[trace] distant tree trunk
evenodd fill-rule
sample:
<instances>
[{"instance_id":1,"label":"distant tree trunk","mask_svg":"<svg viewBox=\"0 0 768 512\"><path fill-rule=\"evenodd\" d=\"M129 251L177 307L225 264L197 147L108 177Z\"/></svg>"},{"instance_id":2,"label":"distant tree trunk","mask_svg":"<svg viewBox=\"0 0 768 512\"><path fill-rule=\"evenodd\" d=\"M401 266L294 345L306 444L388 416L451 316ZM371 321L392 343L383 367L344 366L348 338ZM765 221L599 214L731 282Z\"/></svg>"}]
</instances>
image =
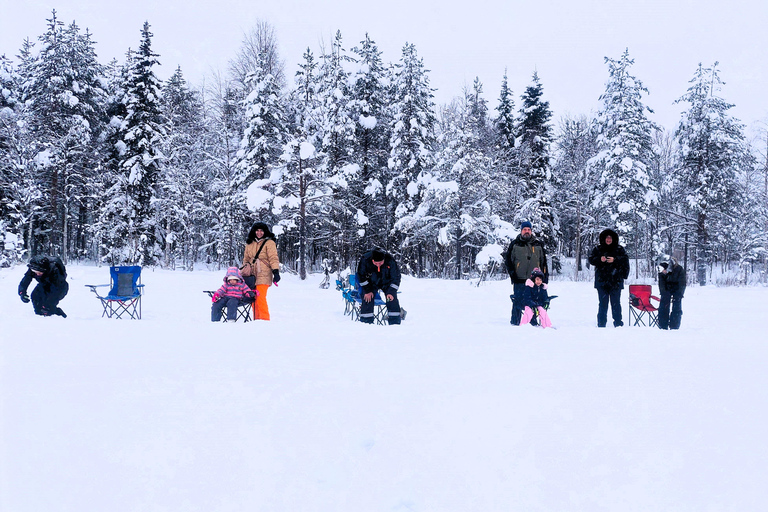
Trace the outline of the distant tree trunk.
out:
<instances>
[{"instance_id":1,"label":"distant tree trunk","mask_svg":"<svg viewBox=\"0 0 768 512\"><path fill-rule=\"evenodd\" d=\"M307 235L306 220L306 178L302 172L302 164L300 159L299 163L300 181L299 187L300 197L300 209L299 252L299 275L301 280L305 280L307 276L306 269L306 239Z\"/></svg>"},{"instance_id":2,"label":"distant tree trunk","mask_svg":"<svg viewBox=\"0 0 768 512\"><path fill-rule=\"evenodd\" d=\"M576 264L575 269L574 280L578 281L579 272L582 270L581 257L581 203L577 201L576 224L576 237L575 244L576 242L575 253Z\"/></svg>"},{"instance_id":3,"label":"distant tree trunk","mask_svg":"<svg viewBox=\"0 0 768 512\"><path fill-rule=\"evenodd\" d=\"M702 212L698 214L697 223L697 252L696 256L697 274L697 279L700 285L705 287L707 279L706 273L707 265L707 237L705 221L706 221L706 214Z\"/></svg>"},{"instance_id":4,"label":"distant tree trunk","mask_svg":"<svg viewBox=\"0 0 768 512\"><path fill-rule=\"evenodd\" d=\"M68 207L65 201L63 205L63 214L62 237L62 241L61 258L64 264L68 263L67 253L68 255L68 221L67 223L68 215Z\"/></svg>"},{"instance_id":5,"label":"distant tree trunk","mask_svg":"<svg viewBox=\"0 0 768 512\"><path fill-rule=\"evenodd\" d=\"M462 233L460 225L457 227L456 238L456 272L455 279L460 280L462 276L461 246L461 235Z\"/></svg>"}]
</instances>

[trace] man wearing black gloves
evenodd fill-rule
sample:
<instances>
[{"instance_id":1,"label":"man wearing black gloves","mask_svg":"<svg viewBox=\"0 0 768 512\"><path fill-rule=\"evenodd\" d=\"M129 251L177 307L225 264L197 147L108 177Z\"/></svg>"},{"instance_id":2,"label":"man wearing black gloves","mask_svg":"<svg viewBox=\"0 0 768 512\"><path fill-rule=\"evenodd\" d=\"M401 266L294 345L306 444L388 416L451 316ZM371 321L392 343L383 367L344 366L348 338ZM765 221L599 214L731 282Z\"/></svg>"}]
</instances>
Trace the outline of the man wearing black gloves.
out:
<instances>
[{"instance_id":1,"label":"man wearing black gloves","mask_svg":"<svg viewBox=\"0 0 768 512\"><path fill-rule=\"evenodd\" d=\"M659 286L660 290L660 302L658 312L658 325L660 329L679 329L681 323L682 311L682 301L686 287L687 281L685 269L672 257L665 255L657 257Z\"/></svg>"},{"instance_id":2,"label":"man wearing black gloves","mask_svg":"<svg viewBox=\"0 0 768 512\"><path fill-rule=\"evenodd\" d=\"M401 324L401 311L397 295L401 279L400 271L393 257L389 254L380 249L373 249L364 254L358 265L356 276L362 290L362 301L360 313L360 322L372 324L374 320L374 300L375 292L380 289L384 292L386 299L386 305L388 312L388 324Z\"/></svg>"},{"instance_id":3,"label":"man wearing black gloves","mask_svg":"<svg viewBox=\"0 0 768 512\"><path fill-rule=\"evenodd\" d=\"M34 278L38 283L30 295L35 314L44 316L58 315L67 318L64 312L57 304L67 295L69 286L66 280L66 269L58 257L37 256L32 258L28 264L28 269L21 281L18 288L18 293L22 301L26 303L30 302L30 298L27 294L28 287Z\"/></svg>"}]
</instances>

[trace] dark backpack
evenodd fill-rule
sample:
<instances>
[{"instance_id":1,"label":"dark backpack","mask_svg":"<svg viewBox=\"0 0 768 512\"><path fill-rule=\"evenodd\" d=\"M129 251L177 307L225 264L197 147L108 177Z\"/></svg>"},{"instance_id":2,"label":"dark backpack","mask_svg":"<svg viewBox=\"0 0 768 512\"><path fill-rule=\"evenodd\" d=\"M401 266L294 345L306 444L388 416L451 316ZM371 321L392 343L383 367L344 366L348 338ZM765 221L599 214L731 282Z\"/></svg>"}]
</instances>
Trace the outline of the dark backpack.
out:
<instances>
[{"instance_id":1,"label":"dark backpack","mask_svg":"<svg viewBox=\"0 0 768 512\"><path fill-rule=\"evenodd\" d=\"M66 267L62 261L59 257L53 257L49 259L52 268L56 268L62 277L65 278L67 277Z\"/></svg>"}]
</instances>

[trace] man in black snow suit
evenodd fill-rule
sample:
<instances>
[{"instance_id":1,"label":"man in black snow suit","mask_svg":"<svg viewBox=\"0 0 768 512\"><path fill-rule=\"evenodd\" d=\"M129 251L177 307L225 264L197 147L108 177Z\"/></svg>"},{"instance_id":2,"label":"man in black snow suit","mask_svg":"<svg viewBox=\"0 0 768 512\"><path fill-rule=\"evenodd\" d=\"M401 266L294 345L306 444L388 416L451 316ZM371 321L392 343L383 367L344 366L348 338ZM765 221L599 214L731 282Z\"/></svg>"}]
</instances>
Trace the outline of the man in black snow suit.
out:
<instances>
[{"instance_id":1,"label":"man in black snow suit","mask_svg":"<svg viewBox=\"0 0 768 512\"><path fill-rule=\"evenodd\" d=\"M525 306L524 299L525 284L534 269L538 267L543 275L543 282L548 284L548 269L545 249L541 241L536 238L532 231L532 224L528 221L522 221L521 226L521 232L510 244L505 254L505 264L513 285L514 297L510 323L515 326L520 325L522 312Z\"/></svg>"},{"instance_id":2,"label":"man in black snow suit","mask_svg":"<svg viewBox=\"0 0 768 512\"><path fill-rule=\"evenodd\" d=\"M624 280L628 278L630 268L629 259L624 249L619 243L618 233L610 229L606 229L599 234L600 244L593 249L588 261L595 269L595 282L594 286L598 291L599 305L597 319L598 327L606 327L608 304L610 302L614 327L623 327L621 301L621 291L624 286Z\"/></svg>"},{"instance_id":3,"label":"man in black snow suit","mask_svg":"<svg viewBox=\"0 0 768 512\"><path fill-rule=\"evenodd\" d=\"M68 292L69 286L66 280L66 270L64 265L58 257L34 256L28 264L28 269L21 281L18 288L18 293L22 301L26 303L30 302L30 298L27 294L27 289L33 278L39 282L31 293L31 299L35 314L43 316L59 315L66 318L66 314L58 305L59 301L63 299Z\"/></svg>"},{"instance_id":4,"label":"man in black snow suit","mask_svg":"<svg viewBox=\"0 0 768 512\"><path fill-rule=\"evenodd\" d=\"M401 275L397 264L392 256L380 249L374 249L365 253L358 264L356 275L362 291L362 301L360 313L360 322L373 324L374 320L374 298L376 290L382 290L385 294L389 325L401 323L401 311L397 295L401 280Z\"/></svg>"},{"instance_id":5,"label":"man in black snow suit","mask_svg":"<svg viewBox=\"0 0 768 512\"><path fill-rule=\"evenodd\" d=\"M682 311L682 301L686 287L687 281L685 269L674 258L664 255L657 258L659 274L658 274L660 293L660 302L658 312L658 325L660 329L679 329L681 323Z\"/></svg>"}]
</instances>

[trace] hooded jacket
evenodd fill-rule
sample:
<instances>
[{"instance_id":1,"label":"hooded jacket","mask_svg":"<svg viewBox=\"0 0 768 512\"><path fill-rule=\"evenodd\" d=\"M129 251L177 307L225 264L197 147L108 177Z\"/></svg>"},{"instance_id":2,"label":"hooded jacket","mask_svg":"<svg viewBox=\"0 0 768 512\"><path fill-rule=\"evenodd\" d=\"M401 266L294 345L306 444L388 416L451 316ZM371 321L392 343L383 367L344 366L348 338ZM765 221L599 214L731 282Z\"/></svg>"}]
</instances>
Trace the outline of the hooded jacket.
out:
<instances>
[{"instance_id":1,"label":"hooded jacket","mask_svg":"<svg viewBox=\"0 0 768 512\"><path fill-rule=\"evenodd\" d=\"M531 308L540 307L544 307L549 300L547 288L548 284L543 283L538 287L532 279L528 279L525 283L526 285L523 296L523 301L524 305Z\"/></svg>"},{"instance_id":2,"label":"hooded jacket","mask_svg":"<svg viewBox=\"0 0 768 512\"><path fill-rule=\"evenodd\" d=\"M379 289L383 290L385 294L395 295L399 288L401 280L401 275L397 263L391 255L379 249L378 250L384 254L384 262L380 269L373 263L373 254L374 250L370 250L363 255L358 265L356 275L362 289L364 293L372 293Z\"/></svg>"},{"instance_id":3,"label":"hooded jacket","mask_svg":"<svg viewBox=\"0 0 768 512\"><path fill-rule=\"evenodd\" d=\"M624 248L619 243L619 237L617 233L610 229L604 229L599 236L600 244L593 249L588 261L595 269L595 288L617 288L622 289L624 286L624 280L628 278L630 269L629 264L629 259ZM602 261L602 256L615 258L613 262ZM607 244L606 240L609 235L613 239L610 245Z\"/></svg>"},{"instance_id":4,"label":"hooded jacket","mask_svg":"<svg viewBox=\"0 0 768 512\"><path fill-rule=\"evenodd\" d=\"M252 300L255 295L254 293L244 282L237 267L229 267L223 280L224 283L216 292L219 296L244 300ZM235 278L239 281L235 284L231 284L227 281L232 278Z\"/></svg>"},{"instance_id":5,"label":"hooded jacket","mask_svg":"<svg viewBox=\"0 0 768 512\"><path fill-rule=\"evenodd\" d=\"M240 268L247 275L256 277L255 285L271 285L273 282L273 270L279 270L280 266L279 258L277 253L276 238L267 225L261 222L257 222L252 227L246 240L246 246L244 252L243 261ZM256 231L261 228L264 232L263 238L259 239L256 238ZM255 258L258 252L258 259ZM265 247L261 250L262 245Z\"/></svg>"}]
</instances>

